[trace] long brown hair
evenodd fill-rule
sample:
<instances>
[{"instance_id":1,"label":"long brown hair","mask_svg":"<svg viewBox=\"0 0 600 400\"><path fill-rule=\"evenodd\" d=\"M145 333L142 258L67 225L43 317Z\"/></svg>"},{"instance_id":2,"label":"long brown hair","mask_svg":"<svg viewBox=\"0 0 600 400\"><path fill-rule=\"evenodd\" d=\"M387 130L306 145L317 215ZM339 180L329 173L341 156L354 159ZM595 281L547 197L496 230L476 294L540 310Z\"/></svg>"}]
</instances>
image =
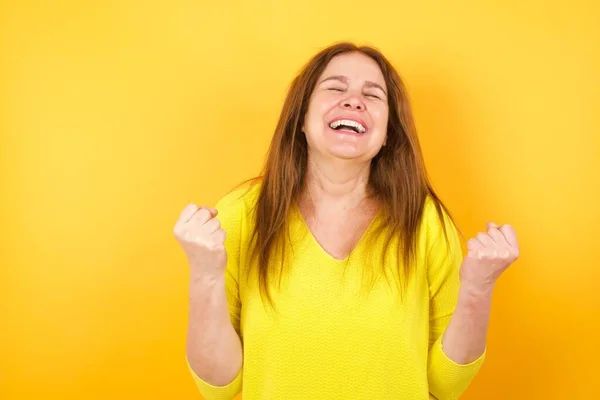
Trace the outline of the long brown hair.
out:
<instances>
[{"instance_id":1,"label":"long brown hair","mask_svg":"<svg viewBox=\"0 0 600 400\"><path fill-rule=\"evenodd\" d=\"M387 59L376 48L343 42L329 46L317 53L302 69L292 82L283 106L270 146L263 171L259 179L261 186L254 212L255 226L251 243L251 254L257 264L260 291L271 302L269 283L278 273L280 280L284 270L284 262L277 266L270 262L275 251L280 251L283 259L289 214L303 187L307 170L308 145L301 129L311 95L318 79L332 58L343 53L359 52L368 56L378 64L383 74L388 90L389 117L387 129L387 143L372 160L369 182L369 191L379 200L382 219L379 232L387 232L386 252L393 238L399 239L398 254L403 263L399 267L401 276L408 277L415 257L417 237L426 198L431 196L442 222L444 211L451 220L450 214L434 190L427 175L406 89L398 73Z\"/></svg>"}]
</instances>

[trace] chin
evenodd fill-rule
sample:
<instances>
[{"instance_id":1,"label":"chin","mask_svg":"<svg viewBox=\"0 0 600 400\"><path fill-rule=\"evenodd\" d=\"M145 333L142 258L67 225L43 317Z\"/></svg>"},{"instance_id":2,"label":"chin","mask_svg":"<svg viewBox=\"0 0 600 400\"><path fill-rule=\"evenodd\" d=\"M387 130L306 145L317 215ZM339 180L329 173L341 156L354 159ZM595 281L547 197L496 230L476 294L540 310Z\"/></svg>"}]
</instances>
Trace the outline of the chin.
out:
<instances>
[{"instance_id":1,"label":"chin","mask_svg":"<svg viewBox=\"0 0 600 400\"><path fill-rule=\"evenodd\" d=\"M369 158L368 153L363 149L358 149L354 147L348 146L335 146L327 149L327 153L334 157L339 159L363 161Z\"/></svg>"}]
</instances>

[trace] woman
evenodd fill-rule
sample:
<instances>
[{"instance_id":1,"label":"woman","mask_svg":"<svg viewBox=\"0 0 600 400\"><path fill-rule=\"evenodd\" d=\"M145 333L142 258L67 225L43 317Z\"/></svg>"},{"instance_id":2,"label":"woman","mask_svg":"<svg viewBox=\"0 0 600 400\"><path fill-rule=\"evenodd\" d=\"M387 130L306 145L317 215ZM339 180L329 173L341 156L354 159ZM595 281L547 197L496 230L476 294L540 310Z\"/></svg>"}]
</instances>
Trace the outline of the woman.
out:
<instances>
[{"instance_id":1,"label":"woman","mask_svg":"<svg viewBox=\"0 0 600 400\"><path fill-rule=\"evenodd\" d=\"M282 110L262 177L222 197L215 209L188 205L175 225L175 235L188 258L191 274L187 361L201 394L207 399L231 399L242 391L243 399L456 399L462 394L483 364L492 291L499 276L519 255L514 229L489 223L486 232L468 241L469 252L463 260L457 228L428 181L405 90L396 71L376 49L344 43L334 45L318 53L294 80Z\"/></svg>"}]
</instances>

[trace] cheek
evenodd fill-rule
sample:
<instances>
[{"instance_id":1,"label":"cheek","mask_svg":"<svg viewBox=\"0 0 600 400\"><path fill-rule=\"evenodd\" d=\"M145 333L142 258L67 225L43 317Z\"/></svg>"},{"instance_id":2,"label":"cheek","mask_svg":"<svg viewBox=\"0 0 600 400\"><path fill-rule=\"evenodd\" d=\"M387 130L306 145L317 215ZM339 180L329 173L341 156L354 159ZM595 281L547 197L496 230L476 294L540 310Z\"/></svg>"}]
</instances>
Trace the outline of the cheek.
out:
<instances>
[{"instance_id":1,"label":"cheek","mask_svg":"<svg viewBox=\"0 0 600 400\"><path fill-rule=\"evenodd\" d=\"M307 137L307 140L312 141L315 137L320 136L320 132L322 131L323 120L323 116L320 103L315 102L311 102L307 110L303 123L303 131Z\"/></svg>"},{"instance_id":2,"label":"cheek","mask_svg":"<svg viewBox=\"0 0 600 400\"><path fill-rule=\"evenodd\" d=\"M389 112L388 107L385 105L381 105L375 109L375 116L377 119L379 123L387 123L388 116Z\"/></svg>"},{"instance_id":3,"label":"cheek","mask_svg":"<svg viewBox=\"0 0 600 400\"><path fill-rule=\"evenodd\" d=\"M304 124L307 126L311 125L311 123L315 120L315 116L318 114L317 105L314 100L311 100L307 109L306 116L305 114L304 120Z\"/></svg>"},{"instance_id":4,"label":"cheek","mask_svg":"<svg viewBox=\"0 0 600 400\"><path fill-rule=\"evenodd\" d=\"M387 106L383 106L373 110L371 115L375 124L381 132L386 133L388 121L389 114Z\"/></svg>"},{"instance_id":5,"label":"cheek","mask_svg":"<svg viewBox=\"0 0 600 400\"><path fill-rule=\"evenodd\" d=\"M323 119L337 104L338 100L332 96L328 96L324 93L319 93L311 99L307 112L306 120L312 120L313 123L321 123Z\"/></svg>"}]
</instances>

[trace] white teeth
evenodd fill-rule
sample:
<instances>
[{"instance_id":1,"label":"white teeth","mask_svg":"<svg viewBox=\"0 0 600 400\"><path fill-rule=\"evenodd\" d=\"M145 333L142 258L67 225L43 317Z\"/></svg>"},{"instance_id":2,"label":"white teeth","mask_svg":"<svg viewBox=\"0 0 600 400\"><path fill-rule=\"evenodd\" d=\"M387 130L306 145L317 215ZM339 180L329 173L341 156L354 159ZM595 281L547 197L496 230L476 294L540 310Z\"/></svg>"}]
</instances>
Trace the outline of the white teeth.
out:
<instances>
[{"instance_id":1,"label":"white teeth","mask_svg":"<svg viewBox=\"0 0 600 400\"><path fill-rule=\"evenodd\" d=\"M347 120L341 119L343 120L337 120L332 122L329 126L333 129L334 129L342 125L354 127L358 130L359 133L363 133L366 132L366 128L361 124L355 121L351 120Z\"/></svg>"}]
</instances>

